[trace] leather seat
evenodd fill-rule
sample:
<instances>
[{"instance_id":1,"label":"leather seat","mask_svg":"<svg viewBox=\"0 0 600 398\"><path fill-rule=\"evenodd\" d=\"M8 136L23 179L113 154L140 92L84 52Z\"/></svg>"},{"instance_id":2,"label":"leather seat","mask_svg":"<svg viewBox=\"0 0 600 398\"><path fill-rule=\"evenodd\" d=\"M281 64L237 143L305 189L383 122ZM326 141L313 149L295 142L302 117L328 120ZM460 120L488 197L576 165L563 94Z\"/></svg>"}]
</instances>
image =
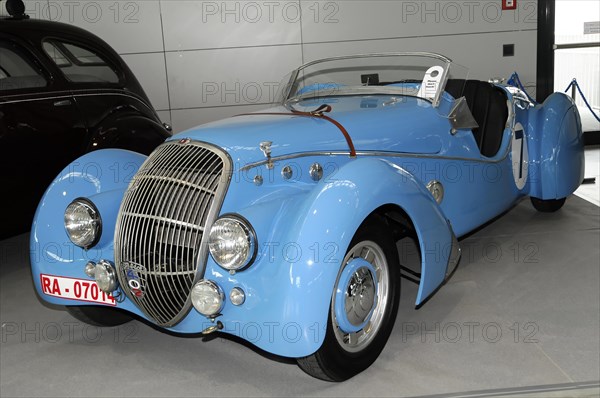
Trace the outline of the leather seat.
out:
<instances>
[{"instance_id":1,"label":"leather seat","mask_svg":"<svg viewBox=\"0 0 600 398\"><path fill-rule=\"evenodd\" d=\"M464 96L473 116L480 127L473 129L473 134L482 155L489 157L496 155L500 147L508 116L507 98L503 90L490 83L476 80L449 79L445 90L455 98Z\"/></svg>"}]
</instances>

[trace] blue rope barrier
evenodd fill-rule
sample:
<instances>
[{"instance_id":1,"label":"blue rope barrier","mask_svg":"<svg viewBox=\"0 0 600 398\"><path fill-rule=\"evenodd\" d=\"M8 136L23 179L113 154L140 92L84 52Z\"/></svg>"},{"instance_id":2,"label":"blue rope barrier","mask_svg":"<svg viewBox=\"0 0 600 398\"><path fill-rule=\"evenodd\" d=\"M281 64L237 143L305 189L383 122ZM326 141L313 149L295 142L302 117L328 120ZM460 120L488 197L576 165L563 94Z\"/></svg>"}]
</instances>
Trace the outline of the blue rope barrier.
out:
<instances>
[{"instance_id":1,"label":"blue rope barrier","mask_svg":"<svg viewBox=\"0 0 600 398\"><path fill-rule=\"evenodd\" d=\"M585 104L588 108L597 121L600 122L600 117L596 114L583 93L576 79L574 78L566 89L565 92L569 91L573 86L574 85L577 89L583 100Z\"/></svg>"},{"instance_id":2,"label":"blue rope barrier","mask_svg":"<svg viewBox=\"0 0 600 398\"><path fill-rule=\"evenodd\" d=\"M538 102L533 99L527 92L520 79L517 73L518 72L514 72L506 83L512 86L517 87L523 91L527 97L532 103L537 104ZM595 118L596 120L600 122L600 118L594 111L581 89L576 79L573 79L569 85L565 90L566 93L574 86L576 87L584 102L587 107Z\"/></svg>"},{"instance_id":3,"label":"blue rope barrier","mask_svg":"<svg viewBox=\"0 0 600 398\"><path fill-rule=\"evenodd\" d=\"M516 71L511 75L511 76L507 82L507 84L517 87L523 91L531 103L538 104L539 103L528 94L519 77Z\"/></svg>"}]
</instances>

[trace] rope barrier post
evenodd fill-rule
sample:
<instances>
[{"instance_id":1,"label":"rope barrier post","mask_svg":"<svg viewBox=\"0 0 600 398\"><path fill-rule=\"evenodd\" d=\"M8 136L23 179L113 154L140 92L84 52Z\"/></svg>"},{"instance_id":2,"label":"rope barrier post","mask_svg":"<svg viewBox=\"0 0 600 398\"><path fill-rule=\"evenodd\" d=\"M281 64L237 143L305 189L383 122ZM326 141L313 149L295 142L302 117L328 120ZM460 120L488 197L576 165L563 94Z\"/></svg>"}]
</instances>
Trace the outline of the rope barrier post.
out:
<instances>
[{"instance_id":1,"label":"rope barrier post","mask_svg":"<svg viewBox=\"0 0 600 398\"><path fill-rule=\"evenodd\" d=\"M521 81L519 77L517 72L515 71L507 83L513 86L518 88L526 95L530 102L534 104L538 104L538 102L533 98L529 95Z\"/></svg>"},{"instance_id":2,"label":"rope barrier post","mask_svg":"<svg viewBox=\"0 0 600 398\"><path fill-rule=\"evenodd\" d=\"M576 100L576 98L577 86L575 77L572 81L571 88L571 96L574 101Z\"/></svg>"}]
</instances>

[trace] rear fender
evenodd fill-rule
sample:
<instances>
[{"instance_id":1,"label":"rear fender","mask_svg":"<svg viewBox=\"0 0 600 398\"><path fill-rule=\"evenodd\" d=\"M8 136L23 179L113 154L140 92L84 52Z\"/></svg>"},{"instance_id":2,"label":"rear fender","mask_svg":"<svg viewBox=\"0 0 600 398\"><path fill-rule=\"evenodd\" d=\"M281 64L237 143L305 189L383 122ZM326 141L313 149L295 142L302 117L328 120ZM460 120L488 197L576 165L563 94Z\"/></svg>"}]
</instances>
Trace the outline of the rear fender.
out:
<instances>
[{"instance_id":1,"label":"rear fender","mask_svg":"<svg viewBox=\"0 0 600 398\"><path fill-rule=\"evenodd\" d=\"M531 129L534 133L529 136L529 143L534 153L529 167L533 168L531 175L535 177L532 181L530 191L531 196L544 200L565 198L574 192L584 179L584 151L581 121L579 113L572 99L563 93L554 93L547 98L543 105L536 107Z\"/></svg>"}]
</instances>

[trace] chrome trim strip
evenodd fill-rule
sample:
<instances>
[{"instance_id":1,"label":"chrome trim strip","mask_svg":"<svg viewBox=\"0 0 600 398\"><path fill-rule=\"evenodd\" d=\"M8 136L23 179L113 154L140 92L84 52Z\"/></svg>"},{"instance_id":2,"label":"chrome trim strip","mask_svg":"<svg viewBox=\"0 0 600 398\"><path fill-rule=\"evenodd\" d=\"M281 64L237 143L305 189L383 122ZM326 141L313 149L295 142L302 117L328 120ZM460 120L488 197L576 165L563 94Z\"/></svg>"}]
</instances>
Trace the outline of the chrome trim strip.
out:
<instances>
[{"instance_id":1,"label":"chrome trim strip","mask_svg":"<svg viewBox=\"0 0 600 398\"><path fill-rule=\"evenodd\" d=\"M293 154L283 155L271 158L272 162L288 160L300 158L304 157L321 156L349 156L350 153L345 151L331 151L329 152L306 152ZM263 160L251 163L244 166L240 169L240 172L247 171L253 168L262 166L268 163L266 162L268 161Z\"/></svg>"},{"instance_id":2,"label":"chrome trim strip","mask_svg":"<svg viewBox=\"0 0 600 398\"><path fill-rule=\"evenodd\" d=\"M450 160L467 161L492 164L499 163L506 159L510 151L510 145L508 145L503 155L497 159L483 158L452 157L433 154L398 153L396 152L370 151L356 151L357 157L364 156L410 158L426 158L446 160ZM307 152L292 154L278 156L270 158L272 162L276 162L306 157L321 156L349 156L349 152L345 151L316 151L312 152ZM266 160L250 163L241 168L240 171L247 171L253 168L265 165Z\"/></svg>"},{"instance_id":3,"label":"chrome trim strip","mask_svg":"<svg viewBox=\"0 0 600 398\"><path fill-rule=\"evenodd\" d=\"M48 96L36 98L31 98L11 100L0 102L0 104L10 104L24 102L37 101L54 100L67 97L71 98L74 97L101 96L111 95L115 96L122 96L134 99L143 104L154 112L154 109L144 102L141 98L136 95L124 92L110 92L104 91L96 93L90 92L85 93L80 93L76 91L70 92L67 91L63 92L53 92L54 96ZM25 95L24 93L19 95Z\"/></svg>"},{"instance_id":4,"label":"chrome trim strip","mask_svg":"<svg viewBox=\"0 0 600 398\"><path fill-rule=\"evenodd\" d=\"M24 102L30 102L39 101L54 100L66 98L71 98L74 96L69 92L64 92L62 95L61 92L56 92L54 96L43 97L37 98L32 98L18 99L3 101L0 102L0 105L7 104L12 104ZM20 96L25 96L25 94L21 94Z\"/></svg>"}]
</instances>

